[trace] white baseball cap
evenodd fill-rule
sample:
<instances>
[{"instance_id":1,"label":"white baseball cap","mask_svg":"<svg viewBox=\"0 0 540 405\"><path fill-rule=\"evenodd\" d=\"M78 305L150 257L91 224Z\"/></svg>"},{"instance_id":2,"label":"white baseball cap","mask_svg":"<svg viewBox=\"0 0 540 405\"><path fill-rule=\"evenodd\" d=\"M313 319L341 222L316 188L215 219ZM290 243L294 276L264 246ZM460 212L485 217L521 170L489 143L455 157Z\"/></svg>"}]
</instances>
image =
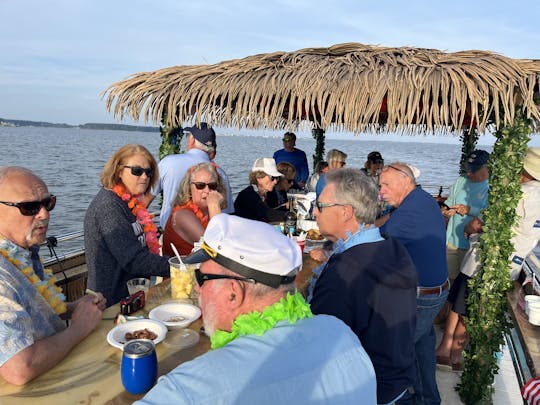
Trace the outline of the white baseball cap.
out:
<instances>
[{"instance_id":1,"label":"white baseball cap","mask_svg":"<svg viewBox=\"0 0 540 405\"><path fill-rule=\"evenodd\" d=\"M268 175L272 176L277 177L283 176L283 174L278 171L276 165L274 158L257 158L254 163L251 171L253 172L258 171L262 171Z\"/></svg>"},{"instance_id":2,"label":"white baseball cap","mask_svg":"<svg viewBox=\"0 0 540 405\"><path fill-rule=\"evenodd\" d=\"M263 284L276 288L280 285L294 282L297 272L302 268L302 253L297 243L284 235L269 224L222 213L213 217L209 222L204 234L201 249L185 258L184 262L190 264L200 263L208 260L212 260L234 272Z\"/></svg>"}]
</instances>

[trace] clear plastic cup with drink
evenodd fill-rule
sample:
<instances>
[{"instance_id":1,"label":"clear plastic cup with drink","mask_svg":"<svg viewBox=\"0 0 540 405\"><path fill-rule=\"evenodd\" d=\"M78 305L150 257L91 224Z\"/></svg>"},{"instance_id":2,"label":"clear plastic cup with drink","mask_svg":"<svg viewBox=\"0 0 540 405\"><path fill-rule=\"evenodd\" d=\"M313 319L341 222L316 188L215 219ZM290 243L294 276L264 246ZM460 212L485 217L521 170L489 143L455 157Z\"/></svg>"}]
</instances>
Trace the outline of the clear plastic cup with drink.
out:
<instances>
[{"instance_id":1,"label":"clear plastic cup with drink","mask_svg":"<svg viewBox=\"0 0 540 405\"><path fill-rule=\"evenodd\" d=\"M189 299L192 292L194 280L194 270L195 266L191 265L187 265L180 262L177 257L172 257L169 259L171 282L171 299Z\"/></svg>"}]
</instances>

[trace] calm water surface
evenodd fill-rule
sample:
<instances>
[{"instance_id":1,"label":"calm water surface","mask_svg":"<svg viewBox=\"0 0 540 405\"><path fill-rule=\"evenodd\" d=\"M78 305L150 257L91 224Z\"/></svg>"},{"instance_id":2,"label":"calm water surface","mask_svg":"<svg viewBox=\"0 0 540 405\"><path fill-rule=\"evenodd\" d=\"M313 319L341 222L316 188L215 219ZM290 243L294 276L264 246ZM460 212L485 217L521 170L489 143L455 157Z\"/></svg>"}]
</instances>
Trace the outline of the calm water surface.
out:
<instances>
[{"instance_id":1,"label":"calm water surface","mask_svg":"<svg viewBox=\"0 0 540 405\"><path fill-rule=\"evenodd\" d=\"M58 201L51 218L49 235L58 235L82 230L85 210L100 187L99 175L106 161L118 148L128 143L138 143L144 145L157 157L161 139L158 133L118 131L103 131L31 127L0 127L0 144L4 145L0 159L0 165L18 165L27 167L37 173L47 184L51 193L57 195ZM362 167L369 151L379 150L387 163L398 160L414 164L421 170L420 181L423 185L446 186L451 185L457 176L460 153L460 145L414 142L414 138L407 138L408 142L367 141L358 136L347 140L326 140L326 150L337 148L348 154L347 167ZM244 136L220 136L218 131L218 153L215 161L229 174L232 190L235 195L248 184L248 174L254 159L258 157L271 157L274 151L283 146L280 137ZM297 147L305 151L311 167L311 156L315 147L315 140L306 138L298 138ZM154 201L150 210L159 210L158 204Z\"/></svg>"}]
</instances>

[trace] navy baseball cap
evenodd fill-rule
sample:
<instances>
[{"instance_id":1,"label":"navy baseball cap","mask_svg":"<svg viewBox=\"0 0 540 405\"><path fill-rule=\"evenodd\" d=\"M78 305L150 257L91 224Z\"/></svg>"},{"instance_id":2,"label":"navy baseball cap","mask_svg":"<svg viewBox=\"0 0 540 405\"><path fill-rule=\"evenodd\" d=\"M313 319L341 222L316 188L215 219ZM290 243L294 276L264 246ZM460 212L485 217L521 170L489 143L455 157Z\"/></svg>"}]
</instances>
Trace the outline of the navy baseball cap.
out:
<instances>
[{"instance_id":1,"label":"navy baseball cap","mask_svg":"<svg viewBox=\"0 0 540 405\"><path fill-rule=\"evenodd\" d=\"M214 130L205 122L201 122L200 126L196 126L184 128L184 132L188 132L192 134L195 138L197 140L207 146L214 146L215 148L216 142L216 135Z\"/></svg>"},{"instance_id":2,"label":"navy baseball cap","mask_svg":"<svg viewBox=\"0 0 540 405\"><path fill-rule=\"evenodd\" d=\"M384 161L381 154L377 151L372 151L374 152L369 153L366 159L374 163L383 163Z\"/></svg>"},{"instance_id":3,"label":"navy baseball cap","mask_svg":"<svg viewBox=\"0 0 540 405\"><path fill-rule=\"evenodd\" d=\"M474 173L484 166L488 161L490 154L484 150L474 150L468 157L465 164L465 170L470 173Z\"/></svg>"}]
</instances>

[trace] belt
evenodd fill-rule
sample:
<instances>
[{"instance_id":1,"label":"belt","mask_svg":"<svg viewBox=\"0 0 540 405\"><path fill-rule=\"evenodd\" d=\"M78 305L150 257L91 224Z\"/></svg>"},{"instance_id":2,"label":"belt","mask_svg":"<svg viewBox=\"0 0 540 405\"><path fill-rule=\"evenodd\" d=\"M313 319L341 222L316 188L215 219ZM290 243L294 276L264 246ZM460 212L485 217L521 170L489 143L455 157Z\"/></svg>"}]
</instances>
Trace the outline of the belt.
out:
<instances>
[{"instance_id":1,"label":"belt","mask_svg":"<svg viewBox=\"0 0 540 405\"><path fill-rule=\"evenodd\" d=\"M450 285L450 283L448 279L444 282L444 283L437 287L417 287L417 294L420 295L439 294L448 289Z\"/></svg>"}]
</instances>

